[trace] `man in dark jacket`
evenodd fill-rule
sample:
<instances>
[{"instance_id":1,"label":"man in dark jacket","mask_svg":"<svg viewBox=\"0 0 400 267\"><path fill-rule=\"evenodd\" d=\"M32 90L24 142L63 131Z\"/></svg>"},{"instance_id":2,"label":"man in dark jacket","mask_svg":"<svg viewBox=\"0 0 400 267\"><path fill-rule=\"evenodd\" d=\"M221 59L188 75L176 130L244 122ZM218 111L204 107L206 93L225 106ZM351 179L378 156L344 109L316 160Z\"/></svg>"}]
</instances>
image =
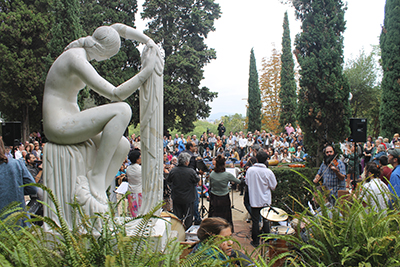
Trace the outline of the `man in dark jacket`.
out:
<instances>
[{"instance_id":1,"label":"man in dark jacket","mask_svg":"<svg viewBox=\"0 0 400 267\"><path fill-rule=\"evenodd\" d=\"M193 207L197 192L196 191L196 185L200 180L195 171L195 170L189 167L190 160L191 156L187 153L183 152L178 156L178 166L172 169L168 176L167 181L172 187L173 213L181 220L183 221L186 229L187 229L192 225L193 221Z\"/></svg>"},{"instance_id":2,"label":"man in dark jacket","mask_svg":"<svg viewBox=\"0 0 400 267\"><path fill-rule=\"evenodd\" d=\"M222 139L222 137L225 133L226 129L224 125L223 126L223 122L221 122L218 126L217 130L218 130L219 135Z\"/></svg>"}]
</instances>

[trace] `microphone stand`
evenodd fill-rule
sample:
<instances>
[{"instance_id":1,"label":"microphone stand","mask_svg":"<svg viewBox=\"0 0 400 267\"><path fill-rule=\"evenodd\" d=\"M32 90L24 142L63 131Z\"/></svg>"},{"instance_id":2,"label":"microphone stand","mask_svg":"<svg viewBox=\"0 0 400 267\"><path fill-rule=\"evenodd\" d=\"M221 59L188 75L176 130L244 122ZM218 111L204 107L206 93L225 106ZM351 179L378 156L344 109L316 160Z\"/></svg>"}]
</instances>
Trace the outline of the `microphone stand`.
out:
<instances>
[{"instance_id":1,"label":"microphone stand","mask_svg":"<svg viewBox=\"0 0 400 267\"><path fill-rule=\"evenodd\" d=\"M200 180L201 178L201 196L200 194L201 202L200 215L201 219L204 219L205 215L209 214L208 213L208 211L204 204L204 188L203 175L202 173Z\"/></svg>"},{"instance_id":2,"label":"microphone stand","mask_svg":"<svg viewBox=\"0 0 400 267\"><path fill-rule=\"evenodd\" d=\"M231 205L231 209L235 210L241 213L243 213L245 212L239 209L234 207L234 190L232 189L232 185L231 187L231 199L232 197ZM238 184L237 186L239 186Z\"/></svg>"},{"instance_id":3,"label":"microphone stand","mask_svg":"<svg viewBox=\"0 0 400 267\"><path fill-rule=\"evenodd\" d=\"M234 204L233 197L233 192L232 183L231 185L232 200L231 205L232 203L231 208L231 209L235 210L241 213L245 213L243 211L237 208L236 209ZM238 188L241 183L239 184L237 184L236 187Z\"/></svg>"}]
</instances>

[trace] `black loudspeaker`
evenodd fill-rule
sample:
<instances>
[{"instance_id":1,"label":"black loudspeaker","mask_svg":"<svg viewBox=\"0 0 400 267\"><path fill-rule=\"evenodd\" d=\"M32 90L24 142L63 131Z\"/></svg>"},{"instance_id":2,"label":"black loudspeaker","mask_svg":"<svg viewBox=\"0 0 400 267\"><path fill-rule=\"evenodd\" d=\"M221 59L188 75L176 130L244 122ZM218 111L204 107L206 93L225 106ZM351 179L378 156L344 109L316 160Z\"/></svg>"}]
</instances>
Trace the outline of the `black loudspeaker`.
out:
<instances>
[{"instance_id":1,"label":"black loudspeaker","mask_svg":"<svg viewBox=\"0 0 400 267\"><path fill-rule=\"evenodd\" d=\"M363 118L350 118L350 121L351 135L349 139L351 139L348 141L355 142L366 142L367 140L367 119Z\"/></svg>"},{"instance_id":2,"label":"black loudspeaker","mask_svg":"<svg viewBox=\"0 0 400 267\"><path fill-rule=\"evenodd\" d=\"M16 144L14 143L19 143L21 139L21 122L17 121L13 121L15 122L3 122L2 125L2 134L4 145L9 146L13 146ZM14 140L19 140L17 141Z\"/></svg>"}]
</instances>

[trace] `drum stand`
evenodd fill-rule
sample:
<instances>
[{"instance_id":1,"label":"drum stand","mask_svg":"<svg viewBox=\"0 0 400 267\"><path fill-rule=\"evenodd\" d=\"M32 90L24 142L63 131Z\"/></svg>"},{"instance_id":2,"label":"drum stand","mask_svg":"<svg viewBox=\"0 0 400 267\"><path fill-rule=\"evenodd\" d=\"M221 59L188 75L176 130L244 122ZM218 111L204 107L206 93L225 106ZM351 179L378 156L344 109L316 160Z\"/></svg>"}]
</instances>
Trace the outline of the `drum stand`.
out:
<instances>
[{"instance_id":1,"label":"drum stand","mask_svg":"<svg viewBox=\"0 0 400 267\"><path fill-rule=\"evenodd\" d=\"M201 219L204 219L205 215L209 214L208 213L208 211L204 204L204 187L203 180L203 176L202 174L200 178L201 180L201 194L200 196L201 200L200 215Z\"/></svg>"}]
</instances>

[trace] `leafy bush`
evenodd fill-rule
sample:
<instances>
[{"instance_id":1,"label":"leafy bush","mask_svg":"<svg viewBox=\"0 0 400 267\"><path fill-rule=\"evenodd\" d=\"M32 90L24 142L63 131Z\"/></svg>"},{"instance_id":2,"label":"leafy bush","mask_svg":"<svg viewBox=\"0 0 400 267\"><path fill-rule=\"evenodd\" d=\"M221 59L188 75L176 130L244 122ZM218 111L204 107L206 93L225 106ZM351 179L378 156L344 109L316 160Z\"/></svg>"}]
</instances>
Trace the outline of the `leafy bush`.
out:
<instances>
[{"instance_id":1,"label":"leafy bush","mask_svg":"<svg viewBox=\"0 0 400 267\"><path fill-rule=\"evenodd\" d=\"M300 204L307 207L307 202L312 199L310 192L307 188L309 187L309 182L313 180L319 168L294 168L292 169L286 166L282 167L270 167L274 173L276 177L277 181L277 185L276 189L272 192L272 206L281 208L288 212L288 206L291 210L302 213L303 209Z\"/></svg>"},{"instance_id":2,"label":"leafy bush","mask_svg":"<svg viewBox=\"0 0 400 267\"><path fill-rule=\"evenodd\" d=\"M283 235L268 235L263 237L264 241L279 239L285 240L293 245L294 249L286 253L287 259L287 265L296 266L400 266L400 243L399 214L398 210L377 210L369 208L374 203L366 203L357 198L352 198L350 203L344 196L337 201L338 204L332 209L325 205L325 201L322 194L319 191L316 198L318 204L321 208L320 213L316 216L311 215L305 206L303 206L303 212L297 215L297 219L305 224L303 231L298 223L297 233L303 232L303 236L299 234L295 236ZM365 203L368 207L364 207Z\"/></svg>"},{"instance_id":3,"label":"leafy bush","mask_svg":"<svg viewBox=\"0 0 400 267\"><path fill-rule=\"evenodd\" d=\"M124 217L124 221L118 223L114 213L98 214L91 217L87 216L76 202L71 204L75 213L76 223L70 232L62 214L58 200L50 190L42 185L36 184L48 193L51 200L56 208L52 211L57 214L60 224L47 217L38 216L34 219L27 220L31 222L42 220L50 226L51 231L45 232L43 228L38 226L28 227L21 227L18 222L22 217L26 217L28 213L20 208L16 203L0 214L0 218L6 218L0 221L0 266L47 266L51 267L64 266L157 266L222 266L226 263L233 261L233 259L222 260L209 257L204 257L203 252L212 246L219 253L218 245L227 239L222 239L206 245L202 249L179 261L180 256L185 248L175 239L169 240L164 249L154 247L154 243L149 238L147 228L149 221L154 218L161 219L153 214L162 207L162 202L149 213L143 216L135 218ZM137 219L141 219L132 236L127 234L127 224ZM117 204L109 203L111 211L116 210ZM2 216L10 213L8 217Z\"/></svg>"}]
</instances>

